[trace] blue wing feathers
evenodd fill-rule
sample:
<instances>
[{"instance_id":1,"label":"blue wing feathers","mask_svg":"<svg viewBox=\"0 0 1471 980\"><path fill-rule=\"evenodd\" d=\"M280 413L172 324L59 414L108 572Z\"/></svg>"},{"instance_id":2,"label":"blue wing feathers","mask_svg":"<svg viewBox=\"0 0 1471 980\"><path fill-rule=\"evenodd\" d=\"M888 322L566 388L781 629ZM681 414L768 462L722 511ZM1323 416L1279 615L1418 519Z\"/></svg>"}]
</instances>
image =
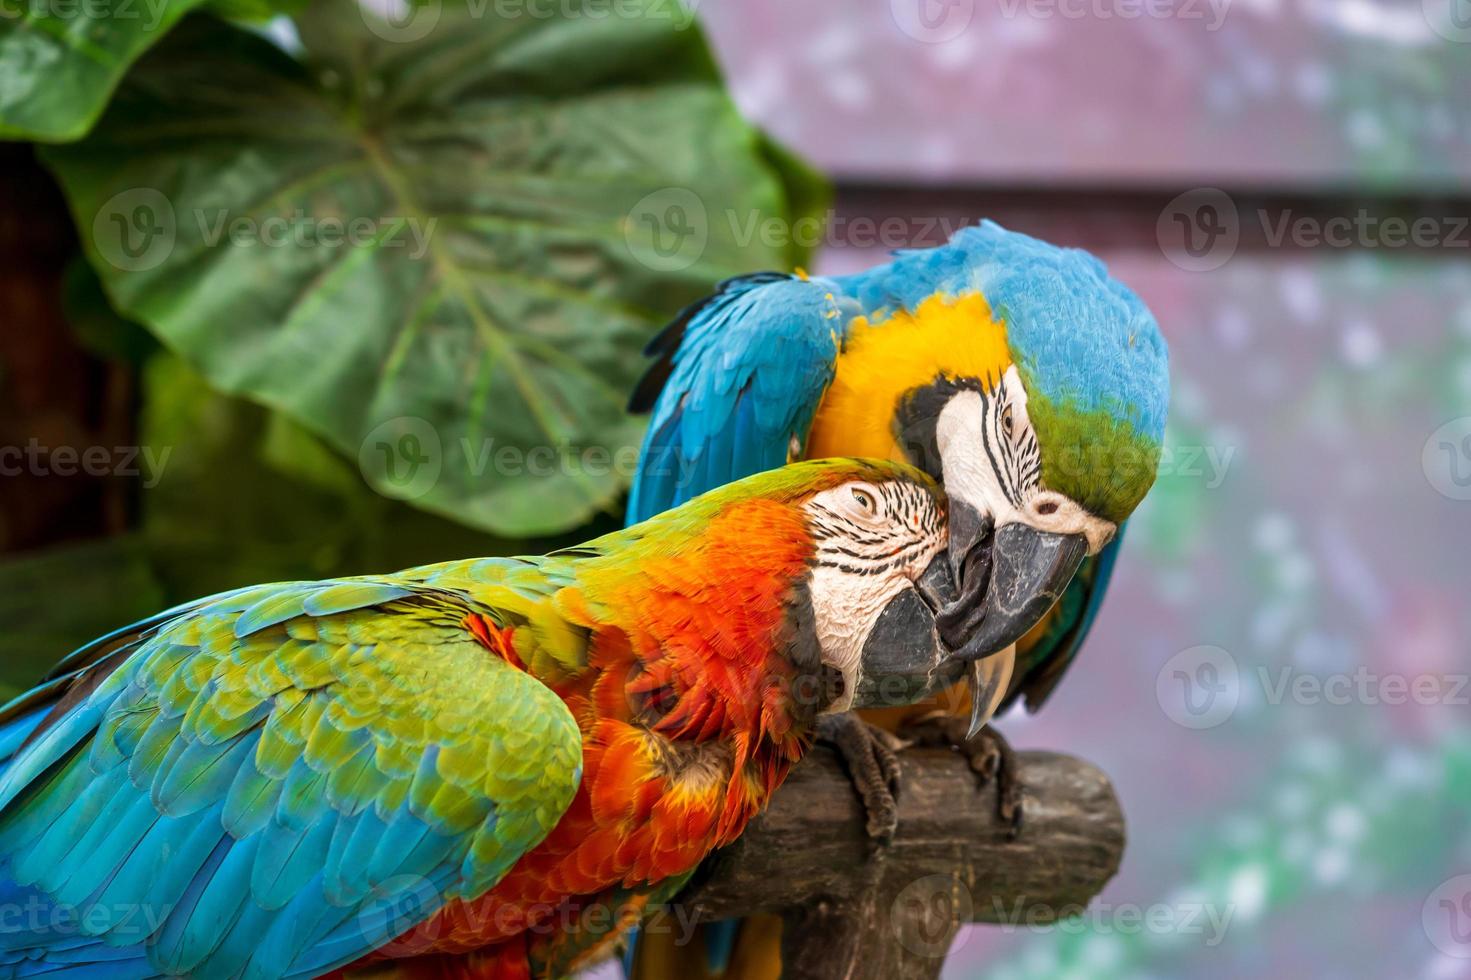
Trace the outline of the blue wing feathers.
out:
<instances>
[{"instance_id":1,"label":"blue wing feathers","mask_svg":"<svg viewBox=\"0 0 1471 980\"><path fill-rule=\"evenodd\" d=\"M14 798L56 762L88 736L102 716L103 708L85 702L76 708L71 715L61 719L44 731L19 755L13 758L0 777L0 809L8 806Z\"/></svg>"},{"instance_id":2,"label":"blue wing feathers","mask_svg":"<svg viewBox=\"0 0 1471 980\"><path fill-rule=\"evenodd\" d=\"M639 521L733 480L784 464L793 438L803 441L823 392L831 380L840 342L857 307L832 281L768 273L725 282L709 300L685 312L650 348L662 355L633 401L634 408L652 407L653 415L630 497L628 520Z\"/></svg>"},{"instance_id":3,"label":"blue wing feathers","mask_svg":"<svg viewBox=\"0 0 1471 980\"><path fill-rule=\"evenodd\" d=\"M361 917L392 908L414 884L433 884L412 906L427 915L473 880L482 892L486 866L470 858L472 838L497 826L494 805L435 773L436 742L416 752L376 753L372 720L372 693L363 706L324 694L348 660L305 656L312 643L356 643L359 620L344 620L335 635L293 617L326 618L414 596L413 589L367 579L257 587L187 606L112 635L100 657L97 644L73 654L74 672L0 709L0 902L11 896L39 907L43 927L0 931L0 976L154 977L194 972L226 976L316 975L350 962L395 934L367 934ZM507 826L523 832L487 852L496 869L504 870L526 849L521 838L546 829L523 819ZM420 766L398 774L382 767L395 756ZM570 714L557 736L577 740ZM256 643L255 660L242 656L242 642ZM553 709L528 693L541 717ZM279 640L261 633L285 624ZM56 697L71 691L51 718ZM455 629L453 643L473 643ZM208 663L196 658L211 643Z\"/></svg>"},{"instance_id":4,"label":"blue wing feathers","mask_svg":"<svg viewBox=\"0 0 1471 980\"><path fill-rule=\"evenodd\" d=\"M224 797L241 767L246 765L258 742L258 733L250 732L222 746L199 741L179 741L186 746L171 767L158 773L151 788L152 803L162 812L172 816L188 815Z\"/></svg>"},{"instance_id":5,"label":"blue wing feathers","mask_svg":"<svg viewBox=\"0 0 1471 980\"><path fill-rule=\"evenodd\" d=\"M9 760L45 718L46 710L33 710L32 711L20 713L0 724L0 767Z\"/></svg>"},{"instance_id":6,"label":"blue wing feathers","mask_svg":"<svg viewBox=\"0 0 1471 980\"><path fill-rule=\"evenodd\" d=\"M654 412L628 501L627 522L638 522L734 480L785 465L793 438L803 443L823 394L832 379L841 341L859 306L838 281L766 273L723 282L711 298L686 310L650 344L647 353L661 355L635 393L629 408ZM717 959L728 958L737 923L730 923L720 949L708 950Z\"/></svg>"},{"instance_id":7,"label":"blue wing feathers","mask_svg":"<svg viewBox=\"0 0 1471 980\"><path fill-rule=\"evenodd\" d=\"M265 830L251 878L251 894L262 907L273 910L282 908L304 887L306 883L325 863L337 815L329 811L308 824L297 826L274 823Z\"/></svg>"},{"instance_id":8,"label":"blue wing feathers","mask_svg":"<svg viewBox=\"0 0 1471 980\"><path fill-rule=\"evenodd\" d=\"M216 900L223 898L236 907L244 904L249 892L248 886L235 888L226 893L221 883L243 885L238 879L239 874L248 872L249 854L253 849L253 842L221 840L206 859L165 921L154 942L148 958L162 973L181 976L196 967L218 944L222 934L219 925L231 919L213 917L225 911L218 902L209 902L210 892ZM234 864L233 875L221 873L230 863Z\"/></svg>"},{"instance_id":9,"label":"blue wing feathers","mask_svg":"<svg viewBox=\"0 0 1471 980\"><path fill-rule=\"evenodd\" d=\"M159 817L149 832L100 891L91 895L81 903L90 907L86 920L89 932L94 921L100 921L93 911L99 907L107 914L95 935L119 930L138 908L148 906L161 910L173 907L224 836L216 807L202 819L194 820L179 818ZM136 943L139 937L133 929L126 929L117 938L125 945Z\"/></svg>"},{"instance_id":10,"label":"blue wing feathers","mask_svg":"<svg viewBox=\"0 0 1471 980\"><path fill-rule=\"evenodd\" d=\"M235 839L244 839L256 834L263 828L275 810L283 785L281 781L270 778L261 772L253 762L249 765L243 765L236 774L226 795L222 819L223 826Z\"/></svg>"}]
</instances>

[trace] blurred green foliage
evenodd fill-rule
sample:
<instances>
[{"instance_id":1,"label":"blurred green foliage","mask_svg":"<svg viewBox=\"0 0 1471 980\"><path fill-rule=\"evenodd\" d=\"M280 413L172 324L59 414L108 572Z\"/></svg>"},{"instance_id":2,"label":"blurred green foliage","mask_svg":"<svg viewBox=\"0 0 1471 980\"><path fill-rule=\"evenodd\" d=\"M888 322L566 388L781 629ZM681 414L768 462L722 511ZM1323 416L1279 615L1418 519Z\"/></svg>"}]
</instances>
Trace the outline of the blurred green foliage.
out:
<instances>
[{"instance_id":1,"label":"blurred green foliage","mask_svg":"<svg viewBox=\"0 0 1471 980\"><path fill-rule=\"evenodd\" d=\"M822 181L739 118L701 36L665 2L630 2L614 13L435 6L423 32L390 26L345 0L321 0L293 21L302 46L296 51L212 17L191 17L138 63L87 138L43 153L64 188L88 254L114 305L197 366L216 388L272 406L360 463L369 482L388 495L402 494L393 456L375 452L411 432L442 463L437 478L412 492L417 507L505 535L556 533L616 508L632 468L583 466L586 446L615 457L636 450L643 424L624 410L627 394L644 367L636 352L671 312L728 276L802 260L787 242L751 232L759 218L795 219L823 198ZM503 450L523 459L549 452L557 461L549 467L486 467Z\"/></svg>"},{"instance_id":2,"label":"blurred green foliage","mask_svg":"<svg viewBox=\"0 0 1471 980\"><path fill-rule=\"evenodd\" d=\"M821 212L829 185L737 114L700 31L675 3L635 0L611 13L594 2L541 9L434 3L393 24L347 0L295 4L234 0L176 18L195 3L174 4L147 38L100 27L94 39L111 49L98 65L78 66L90 49L68 34L62 57L21 65L16 46L47 25L0 20L0 72L20 71L50 102L22 108L0 99L0 132L68 144L44 148L42 158L61 184L83 252L66 271L61 307L79 345L137 379L123 429L142 447L127 537L10 562L1 621L14 624L0 653L0 684L22 688L73 646L168 604L252 582L371 572L472 555L538 552L615 528L631 467L499 467L495 453L550 448L563 460L590 446L631 461L644 424L625 412L626 394L646 364L640 348L677 310L727 276L807 262L806 248L750 232ZM437 477L408 495L384 470L374 436L406 424L432 431ZM321 229L370 229L333 244ZM224 20L275 14L264 29Z\"/></svg>"},{"instance_id":3,"label":"blurred green foliage","mask_svg":"<svg viewBox=\"0 0 1471 980\"><path fill-rule=\"evenodd\" d=\"M40 555L0 561L0 621L7 625L0 632L0 699L16 695L39 679L66 653L83 642L166 607L164 590L155 577L147 548L139 536L131 535L56 549Z\"/></svg>"}]
</instances>

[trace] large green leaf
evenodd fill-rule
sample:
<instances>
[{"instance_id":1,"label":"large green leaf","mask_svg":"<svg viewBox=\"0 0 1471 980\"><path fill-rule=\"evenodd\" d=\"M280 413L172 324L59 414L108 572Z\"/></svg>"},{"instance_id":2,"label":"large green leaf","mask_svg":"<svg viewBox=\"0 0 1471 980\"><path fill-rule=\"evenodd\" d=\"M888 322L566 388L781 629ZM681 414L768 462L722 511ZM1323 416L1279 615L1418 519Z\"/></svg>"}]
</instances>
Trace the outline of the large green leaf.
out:
<instances>
[{"instance_id":1,"label":"large green leaf","mask_svg":"<svg viewBox=\"0 0 1471 980\"><path fill-rule=\"evenodd\" d=\"M47 151L115 307L196 364L215 386L282 410L355 460L379 491L501 534L545 533L573 527L612 506L627 483L642 424L624 413L626 395L645 364L637 351L666 316L726 275L787 265L796 255L769 219L787 220L793 197L806 209L820 196L813 176L775 151L732 109L700 35L668 0L557 6L512 5L522 16L497 17L494 5L427 5L411 20L390 26L325 0L298 22L305 50L299 59L250 34L192 17L138 65L89 139ZM342 228L349 244L327 241Z\"/></svg>"},{"instance_id":2,"label":"large green leaf","mask_svg":"<svg viewBox=\"0 0 1471 980\"><path fill-rule=\"evenodd\" d=\"M353 461L342 457L290 420L248 401L223 395L175 356L155 355L143 370L144 409L140 421L141 441L166 461L142 495L143 531L151 560L173 603L247 584L390 571L436 561L483 555L540 552L573 543L595 532L549 540L505 541L381 496L367 486Z\"/></svg>"},{"instance_id":3,"label":"large green leaf","mask_svg":"<svg viewBox=\"0 0 1471 980\"><path fill-rule=\"evenodd\" d=\"M17 0L0 6L0 139L71 140L85 135L129 65L162 36L184 14L204 0Z\"/></svg>"}]
</instances>

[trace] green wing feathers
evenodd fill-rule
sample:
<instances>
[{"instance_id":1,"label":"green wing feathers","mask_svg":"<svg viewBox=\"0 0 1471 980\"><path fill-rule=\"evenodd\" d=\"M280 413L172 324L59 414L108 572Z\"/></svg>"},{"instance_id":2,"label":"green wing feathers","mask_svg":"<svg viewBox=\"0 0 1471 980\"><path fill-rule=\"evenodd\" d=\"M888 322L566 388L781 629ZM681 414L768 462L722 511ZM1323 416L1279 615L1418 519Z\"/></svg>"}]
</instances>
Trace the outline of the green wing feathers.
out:
<instances>
[{"instance_id":1,"label":"green wing feathers","mask_svg":"<svg viewBox=\"0 0 1471 980\"><path fill-rule=\"evenodd\" d=\"M581 736L566 706L546 685L487 650L463 624L471 614L518 631L550 616L546 600L557 584L533 587L534 571L522 571L523 582L486 588L509 599L503 609L449 585L452 575L426 574L266 586L228 594L155 622L73 683L73 690L0 773L0 854L7 855L0 898L34 895L76 916L71 930L0 936L0 969L23 976L60 956L67 964L124 962L131 953L159 974L286 976L319 973L352 960L417 922L395 911L410 898L420 920L451 898L481 895L551 830L571 800L581 775ZM560 645L558 656L576 659L579 632L539 626ZM120 910L147 905L153 918L122 923ZM99 944L92 961L85 939Z\"/></svg>"}]
</instances>

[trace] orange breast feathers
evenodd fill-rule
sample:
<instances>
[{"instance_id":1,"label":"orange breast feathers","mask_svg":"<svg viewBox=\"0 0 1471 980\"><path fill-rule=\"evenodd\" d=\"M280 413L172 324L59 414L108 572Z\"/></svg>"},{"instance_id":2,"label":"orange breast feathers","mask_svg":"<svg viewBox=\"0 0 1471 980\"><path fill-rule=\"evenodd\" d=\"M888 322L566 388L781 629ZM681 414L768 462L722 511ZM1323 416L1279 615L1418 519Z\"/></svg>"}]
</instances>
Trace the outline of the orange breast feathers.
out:
<instances>
[{"instance_id":1,"label":"orange breast feathers","mask_svg":"<svg viewBox=\"0 0 1471 980\"><path fill-rule=\"evenodd\" d=\"M728 802L732 755L720 743L674 744L626 723L605 718L596 725L584 758L584 780L567 812L545 841L522 858L493 890L475 900L454 902L380 952L393 957L470 952L510 941L529 931L546 934L572 919L584 903L613 887L638 888L693 869L711 850L733 838L765 801L757 784L745 786L736 807L742 818L730 824L731 835L719 833ZM524 946L514 942L503 951L513 960L525 956Z\"/></svg>"},{"instance_id":2,"label":"orange breast feathers","mask_svg":"<svg viewBox=\"0 0 1471 980\"><path fill-rule=\"evenodd\" d=\"M590 670L561 693L584 732L584 774L574 801L545 841L521 858L495 888L477 900L452 903L427 923L395 942L389 956L468 951L510 939L529 929L555 923L581 900L614 887L638 888L693 869L710 851L733 840L764 804L805 748L810 726L794 725L790 696L795 672L784 655L785 612L794 583L805 574L812 547L801 515L791 506L761 499L732 506L687 546L631 569L614 564L579 575L579 594L564 598L568 611L591 628Z\"/></svg>"}]
</instances>

